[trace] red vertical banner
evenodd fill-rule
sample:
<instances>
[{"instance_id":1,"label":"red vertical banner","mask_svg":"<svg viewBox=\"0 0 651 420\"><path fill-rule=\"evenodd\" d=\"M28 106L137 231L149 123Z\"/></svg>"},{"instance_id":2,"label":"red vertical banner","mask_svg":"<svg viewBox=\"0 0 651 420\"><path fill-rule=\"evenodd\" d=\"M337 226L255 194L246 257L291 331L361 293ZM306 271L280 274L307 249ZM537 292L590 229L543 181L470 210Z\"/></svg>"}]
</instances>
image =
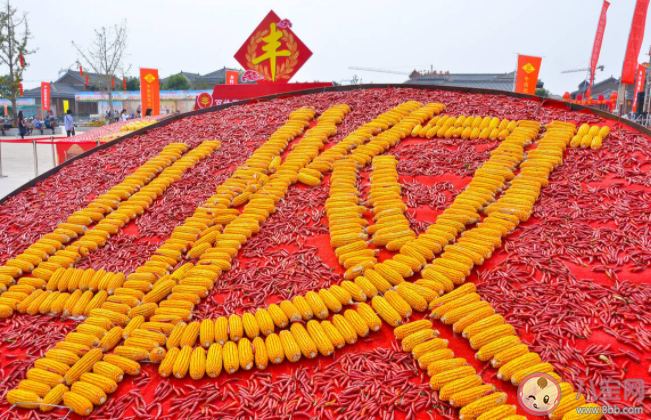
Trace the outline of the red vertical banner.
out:
<instances>
[{"instance_id":1,"label":"red vertical banner","mask_svg":"<svg viewBox=\"0 0 651 420\"><path fill-rule=\"evenodd\" d=\"M24 68L25 66L24 56L21 53L19 56L20 64L21 68Z\"/></svg>"},{"instance_id":2,"label":"red vertical banner","mask_svg":"<svg viewBox=\"0 0 651 420\"><path fill-rule=\"evenodd\" d=\"M112 78L112 82L111 80L112 84L112 88L115 88L115 78Z\"/></svg>"},{"instance_id":3,"label":"red vertical banner","mask_svg":"<svg viewBox=\"0 0 651 420\"><path fill-rule=\"evenodd\" d=\"M127 82L125 77L123 77L123 85L125 91L127 88Z\"/></svg>"},{"instance_id":4,"label":"red vertical banner","mask_svg":"<svg viewBox=\"0 0 651 420\"><path fill-rule=\"evenodd\" d=\"M141 100L143 110L152 109L152 115L160 115L160 92L158 70L156 69L150 69L140 68L140 78Z\"/></svg>"},{"instance_id":5,"label":"red vertical banner","mask_svg":"<svg viewBox=\"0 0 651 420\"><path fill-rule=\"evenodd\" d=\"M644 89L644 82L645 72L646 68L641 64L638 66L636 79L635 80L634 93L632 105L632 111L635 112L637 111L637 103L638 93Z\"/></svg>"},{"instance_id":6,"label":"red vertical banner","mask_svg":"<svg viewBox=\"0 0 651 420\"><path fill-rule=\"evenodd\" d=\"M23 84L21 83L19 83L19 93L21 97L22 97L24 93L23 88Z\"/></svg>"},{"instance_id":7,"label":"red vertical banner","mask_svg":"<svg viewBox=\"0 0 651 420\"><path fill-rule=\"evenodd\" d=\"M650 0L637 0L632 22L631 28L623 65L621 81L622 83L633 84L635 81L635 75L638 63L638 59L644 35L647 12Z\"/></svg>"},{"instance_id":8,"label":"red vertical banner","mask_svg":"<svg viewBox=\"0 0 651 420\"><path fill-rule=\"evenodd\" d=\"M518 61L516 79L515 92L529 94L535 94L536 87L541 64L542 58L532 56L518 55Z\"/></svg>"},{"instance_id":9,"label":"red vertical banner","mask_svg":"<svg viewBox=\"0 0 651 420\"><path fill-rule=\"evenodd\" d=\"M227 70L226 72L225 83L230 85L234 84L238 84L239 78L239 73L240 72Z\"/></svg>"},{"instance_id":10,"label":"red vertical banner","mask_svg":"<svg viewBox=\"0 0 651 420\"><path fill-rule=\"evenodd\" d=\"M42 82L41 85L41 102L42 110L51 110L50 103L50 91L51 87L49 82Z\"/></svg>"},{"instance_id":11,"label":"red vertical banner","mask_svg":"<svg viewBox=\"0 0 651 420\"><path fill-rule=\"evenodd\" d=\"M592 83L593 85L595 71L598 64L599 57L602 44L603 36L605 29L607 17L607 10L610 4L608 1L604 0L598 25L593 46L590 70L591 70L589 86L585 95L590 96Z\"/></svg>"},{"instance_id":12,"label":"red vertical banner","mask_svg":"<svg viewBox=\"0 0 651 420\"><path fill-rule=\"evenodd\" d=\"M81 78L82 77L84 76L82 67L80 64L79 69Z\"/></svg>"},{"instance_id":13,"label":"red vertical banner","mask_svg":"<svg viewBox=\"0 0 651 420\"><path fill-rule=\"evenodd\" d=\"M89 77L90 76L86 75L85 80L85 85L88 86L89 86Z\"/></svg>"}]
</instances>

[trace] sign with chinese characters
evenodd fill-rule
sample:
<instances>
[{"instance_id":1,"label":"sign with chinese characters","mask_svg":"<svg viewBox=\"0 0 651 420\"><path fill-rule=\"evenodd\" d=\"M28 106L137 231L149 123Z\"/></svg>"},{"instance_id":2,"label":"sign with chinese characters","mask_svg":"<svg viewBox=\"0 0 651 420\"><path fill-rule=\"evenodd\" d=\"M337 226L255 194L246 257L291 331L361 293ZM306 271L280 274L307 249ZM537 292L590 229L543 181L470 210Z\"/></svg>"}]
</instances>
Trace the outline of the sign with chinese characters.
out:
<instances>
[{"instance_id":1,"label":"sign with chinese characters","mask_svg":"<svg viewBox=\"0 0 651 420\"><path fill-rule=\"evenodd\" d=\"M521 55L518 55L518 62L516 76L515 92L533 95L535 92L542 59L541 57L537 57Z\"/></svg>"},{"instance_id":2,"label":"sign with chinese characters","mask_svg":"<svg viewBox=\"0 0 651 420\"><path fill-rule=\"evenodd\" d=\"M51 110L50 103L50 93L51 89L49 88L51 87L49 82L42 82L41 85L41 99L42 109L45 110Z\"/></svg>"},{"instance_id":3,"label":"sign with chinese characters","mask_svg":"<svg viewBox=\"0 0 651 420\"><path fill-rule=\"evenodd\" d=\"M294 33L291 29L292 25L288 19L281 20L272 10L253 32L249 38L236 53L234 57L243 67L247 73L258 75L251 80L258 80L258 84L271 83L287 83L311 56L311 52Z\"/></svg>"},{"instance_id":4,"label":"sign with chinese characters","mask_svg":"<svg viewBox=\"0 0 651 420\"><path fill-rule=\"evenodd\" d=\"M160 92L158 70L156 69L150 69L140 68L141 101L143 110L151 109L152 111L151 115L160 115Z\"/></svg>"},{"instance_id":5,"label":"sign with chinese characters","mask_svg":"<svg viewBox=\"0 0 651 420\"><path fill-rule=\"evenodd\" d=\"M258 97L316 88L322 88L332 86L332 82L315 82L311 83L291 83L275 84L271 83L259 85L260 84L251 84L223 85L217 84L212 92L212 96L208 94L201 94L196 96L195 105L195 109L200 109Z\"/></svg>"},{"instance_id":6,"label":"sign with chinese characters","mask_svg":"<svg viewBox=\"0 0 651 420\"><path fill-rule=\"evenodd\" d=\"M639 64L635 81L634 90L633 100L632 105L632 111L637 113L638 97L638 93L643 91L644 87L645 73L646 69L643 64Z\"/></svg>"},{"instance_id":7,"label":"sign with chinese characters","mask_svg":"<svg viewBox=\"0 0 651 420\"><path fill-rule=\"evenodd\" d=\"M227 70L226 72L225 83L230 85L234 84L238 84L239 78L239 72L235 71Z\"/></svg>"}]
</instances>

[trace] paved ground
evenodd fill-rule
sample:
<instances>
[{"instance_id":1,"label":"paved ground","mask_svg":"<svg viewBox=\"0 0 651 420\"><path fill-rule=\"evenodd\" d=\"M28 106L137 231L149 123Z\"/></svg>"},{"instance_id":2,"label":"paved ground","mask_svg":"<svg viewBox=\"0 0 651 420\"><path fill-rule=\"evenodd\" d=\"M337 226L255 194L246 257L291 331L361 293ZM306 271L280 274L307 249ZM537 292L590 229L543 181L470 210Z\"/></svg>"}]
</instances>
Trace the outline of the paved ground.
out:
<instances>
[{"instance_id":1,"label":"paved ground","mask_svg":"<svg viewBox=\"0 0 651 420\"><path fill-rule=\"evenodd\" d=\"M0 198L4 197L17 188L28 182L35 177L34 166L34 158L33 145L28 143L0 143L1 163L2 168L1 173L7 177L0 177ZM40 174L54 167L53 160L53 152L52 145L45 144L43 145L37 145L38 169L38 173ZM20 138L13 136L2 136L0 140L14 140ZM28 136L25 138L41 138L45 136L37 135L39 136Z\"/></svg>"}]
</instances>

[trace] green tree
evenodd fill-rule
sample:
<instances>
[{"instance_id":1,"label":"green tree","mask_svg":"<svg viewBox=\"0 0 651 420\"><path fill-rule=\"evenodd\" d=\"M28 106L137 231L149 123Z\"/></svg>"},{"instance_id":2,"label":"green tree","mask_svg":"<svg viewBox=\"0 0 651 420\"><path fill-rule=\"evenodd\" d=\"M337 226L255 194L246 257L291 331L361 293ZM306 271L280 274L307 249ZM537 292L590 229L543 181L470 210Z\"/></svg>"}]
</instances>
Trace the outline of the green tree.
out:
<instances>
[{"instance_id":1,"label":"green tree","mask_svg":"<svg viewBox=\"0 0 651 420\"><path fill-rule=\"evenodd\" d=\"M535 95L545 98L549 97L550 93L550 91L544 88L537 88L535 91Z\"/></svg>"},{"instance_id":2,"label":"green tree","mask_svg":"<svg viewBox=\"0 0 651 420\"><path fill-rule=\"evenodd\" d=\"M16 101L20 91L20 83L22 83L24 70L29 64L26 57L34 53L37 50L30 50L26 47L31 36L26 13L19 16L16 8L11 7L8 0L6 6L6 11L0 12L0 63L7 65L9 69L9 73L5 76L0 77L0 95L5 98L11 101L14 121L17 117L17 111ZM21 67L20 62L20 55L22 55L25 61L25 68Z\"/></svg>"},{"instance_id":3,"label":"green tree","mask_svg":"<svg viewBox=\"0 0 651 420\"><path fill-rule=\"evenodd\" d=\"M164 90L186 90L190 89L190 83L184 76L180 74L176 74L169 77L165 83L163 87Z\"/></svg>"},{"instance_id":4,"label":"green tree","mask_svg":"<svg viewBox=\"0 0 651 420\"><path fill-rule=\"evenodd\" d=\"M130 76L126 76L126 81L127 91L139 91L140 89L140 81L139 77Z\"/></svg>"}]
</instances>

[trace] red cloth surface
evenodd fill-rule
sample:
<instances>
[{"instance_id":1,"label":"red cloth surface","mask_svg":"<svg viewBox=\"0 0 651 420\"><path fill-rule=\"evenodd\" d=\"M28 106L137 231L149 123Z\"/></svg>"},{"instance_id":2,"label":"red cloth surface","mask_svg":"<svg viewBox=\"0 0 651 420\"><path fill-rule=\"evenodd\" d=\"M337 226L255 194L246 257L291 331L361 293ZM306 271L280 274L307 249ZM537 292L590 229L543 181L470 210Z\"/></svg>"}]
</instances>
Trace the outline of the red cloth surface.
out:
<instances>
[{"instance_id":1,"label":"red cloth surface","mask_svg":"<svg viewBox=\"0 0 651 420\"><path fill-rule=\"evenodd\" d=\"M275 379L278 375L292 373L298 366L317 367L327 364L345 354L360 352L378 347L389 348L396 343L391 328L385 324L378 333L371 333L370 337L336 352L335 356L326 358L320 356L313 360L302 359L296 364L285 362L278 366L270 365L265 372L271 373ZM234 375L221 374L216 380L205 378L199 381L170 379L163 379L157 375L157 365L143 362L143 373L151 377L149 384L143 388L135 388L132 378L127 378L120 384L117 392L108 397L115 398L135 390L143 396L146 401L153 399L156 386L162 381L170 381L176 386L184 385L200 386L213 383L216 387L234 378L245 380L250 378L255 371L244 372L240 371ZM434 328L438 329L441 337L449 340L449 346L454 352L456 357L463 357L480 372L485 368L484 364L475 360L474 352L470 347L467 340L453 333L451 327L435 321ZM338 263L334 251L329 244L329 235L325 234L313 237L305 238L304 244L318 246L319 255L323 262L334 269L334 273L343 274L344 270ZM418 176L414 177L401 175L400 181L404 184L415 180L424 185L431 185L442 182L449 182L459 191L471 180L470 176L462 177L449 172L439 176ZM509 395L508 404L517 404L516 387L496 379L496 369L489 368L482 375L485 381L493 384L500 390L504 390ZM618 342L612 337L597 330L588 340L577 340L576 347L583 348L592 344L610 344L615 348L633 349ZM614 284L604 273L592 272L590 266L583 267L577 265L572 267L573 274L578 278L589 278L598 284ZM651 351L641 355L643 362L639 364L631 363L628 368L627 378L642 378L647 382L651 382L647 369ZM443 210L433 210L426 206L407 210L419 221L434 222L436 217ZM620 275L620 280L631 280L637 283L651 283L648 271L635 274L624 270ZM500 263L507 256L503 250L498 252L478 270L484 272ZM6 356L22 352L3 349L0 360L4 369L13 360ZM436 140L406 138L400 145L416 144L427 142L436 142ZM137 233L137 227L132 221L125 229L125 233ZM609 176L596 185L608 186L613 181L613 177ZM478 269L474 269L467 281L476 282ZM380 261L393 254L384 250L380 252ZM527 226L539 223L534 217L520 226ZM362 174L366 184L370 170L367 166ZM473 146L479 151L495 143ZM418 418L428 418L428 414L424 410L418 413ZM309 188L301 184L297 184L291 188L307 190ZM436 418L445 418L432 411L429 417ZM424 316L418 313L411 319L419 319ZM28 415L27 411L19 409L20 415ZM607 120L608 126L613 126L615 122ZM421 377L427 380L427 375L421 371ZM290 246L282 246L279 248L295 249ZM526 414L518 407L518 414ZM372 216L368 212L366 216L370 221ZM457 146L445 146L453 150ZM169 401L164 407L164 412L168 407ZM539 417L528 416L531 420ZM410 280L418 279L418 274ZM396 418L404 418L399 413ZM517 229L513 236L519 235ZM523 338L527 338L528 334L524 334ZM323 182L328 182L329 176ZM630 188L640 188L638 185ZM325 217L322 222L326 224Z\"/></svg>"}]
</instances>

